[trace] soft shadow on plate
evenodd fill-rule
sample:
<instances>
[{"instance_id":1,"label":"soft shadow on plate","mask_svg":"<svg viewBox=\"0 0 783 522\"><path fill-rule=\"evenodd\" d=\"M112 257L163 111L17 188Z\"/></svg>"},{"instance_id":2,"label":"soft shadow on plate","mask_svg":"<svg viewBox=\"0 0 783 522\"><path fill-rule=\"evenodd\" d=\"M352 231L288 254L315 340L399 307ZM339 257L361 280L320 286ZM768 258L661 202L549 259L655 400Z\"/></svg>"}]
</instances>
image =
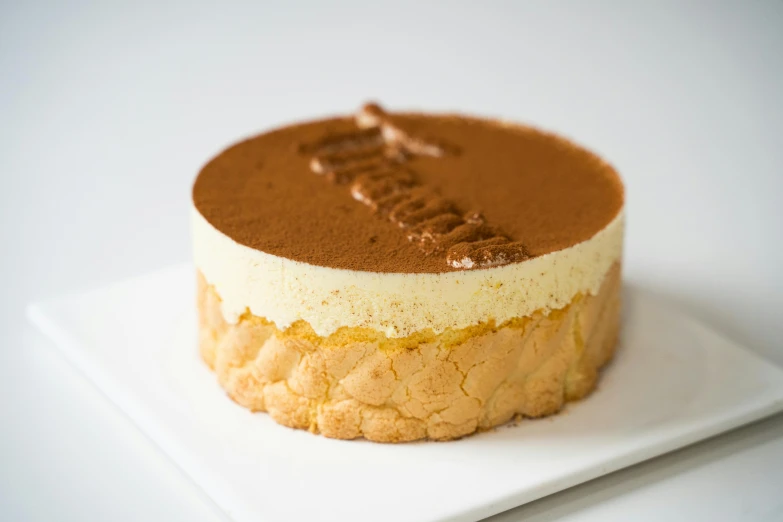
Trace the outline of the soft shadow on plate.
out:
<instances>
[{"instance_id":1,"label":"soft shadow on plate","mask_svg":"<svg viewBox=\"0 0 783 522\"><path fill-rule=\"evenodd\" d=\"M783 413L745 426L693 445L589 481L585 483L485 519L484 522L554 522L589 510L610 499L630 493L646 486L660 482L682 473L691 472L727 456L737 454L778 439L783 429Z\"/></svg>"}]
</instances>

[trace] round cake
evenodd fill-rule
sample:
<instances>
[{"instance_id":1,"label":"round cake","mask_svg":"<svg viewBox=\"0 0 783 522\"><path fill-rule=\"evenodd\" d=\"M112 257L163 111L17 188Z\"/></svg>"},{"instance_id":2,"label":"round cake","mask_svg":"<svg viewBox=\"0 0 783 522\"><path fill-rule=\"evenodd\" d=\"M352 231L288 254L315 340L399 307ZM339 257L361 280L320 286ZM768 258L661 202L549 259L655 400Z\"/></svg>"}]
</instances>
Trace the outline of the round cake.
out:
<instances>
[{"instance_id":1,"label":"round cake","mask_svg":"<svg viewBox=\"0 0 783 522\"><path fill-rule=\"evenodd\" d=\"M386 112L375 104L364 105L356 114L288 126L247 139L220 153L200 171L193 188L192 229L198 284L200 353L232 400L253 411L265 411L278 423L335 438L393 442L454 439L522 417L540 417L558 412L566 402L584 397L595 387L601 367L613 357L619 328L624 202L624 189L616 171L597 156L556 135L512 123L455 115Z\"/></svg>"}]
</instances>

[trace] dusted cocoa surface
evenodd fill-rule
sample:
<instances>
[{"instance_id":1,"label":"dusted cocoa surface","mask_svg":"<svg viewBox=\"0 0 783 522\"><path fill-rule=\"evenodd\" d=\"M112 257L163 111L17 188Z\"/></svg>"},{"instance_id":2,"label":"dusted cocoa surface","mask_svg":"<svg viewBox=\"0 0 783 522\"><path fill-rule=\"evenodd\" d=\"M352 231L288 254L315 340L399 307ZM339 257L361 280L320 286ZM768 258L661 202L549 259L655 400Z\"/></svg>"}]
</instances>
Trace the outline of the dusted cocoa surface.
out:
<instances>
[{"instance_id":1,"label":"dusted cocoa surface","mask_svg":"<svg viewBox=\"0 0 783 522\"><path fill-rule=\"evenodd\" d=\"M458 270L445 262L443 256L423 254L392 222L352 198L347 186L331 182L310 170L311 156L301 151L333 134L355 132L357 128L352 116L290 126L259 135L232 146L207 164L197 178L192 193L196 209L216 228L241 244L278 256L320 266L378 272L433 273ZM465 212L481 211L486 221L514 241L523 242L531 258L558 250L586 240L607 225L623 206L623 187L615 171L599 158L561 138L531 128L475 118L449 115L391 114L395 125L419 139L442 144L454 153L439 157L419 156L408 163L422 185L435 191Z\"/></svg>"}]
</instances>

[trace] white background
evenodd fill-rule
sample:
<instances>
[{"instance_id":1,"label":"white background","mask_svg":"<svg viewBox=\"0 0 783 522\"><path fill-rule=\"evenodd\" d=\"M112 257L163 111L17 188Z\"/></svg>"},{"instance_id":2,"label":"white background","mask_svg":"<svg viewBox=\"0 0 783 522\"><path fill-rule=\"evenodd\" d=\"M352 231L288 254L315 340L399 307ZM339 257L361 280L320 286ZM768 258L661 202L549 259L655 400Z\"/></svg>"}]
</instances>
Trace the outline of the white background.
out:
<instances>
[{"instance_id":1,"label":"white background","mask_svg":"<svg viewBox=\"0 0 783 522\"><path fill-rule=\"evenodd\" d=\"M165 5L64 2L0 4L0 273L2 277L0 328L0 520L216 520L209 503L135 428L56 354L46 340L24 322L24 305L31 300L99 285L189 259L188 191L199 166L218 150L241 136L294 120L351 110L370 97L392 108L452 110L518 119L558 131L598 151L618 167L628 186L627 280L655 291L723 333L783 367L783 62L783 2L634 2L610 2L394 2L381 7L366 2L262 4L185 2ZM783 520L783 415L500 515L496 520Z\"/></svg>"}]
</instances>

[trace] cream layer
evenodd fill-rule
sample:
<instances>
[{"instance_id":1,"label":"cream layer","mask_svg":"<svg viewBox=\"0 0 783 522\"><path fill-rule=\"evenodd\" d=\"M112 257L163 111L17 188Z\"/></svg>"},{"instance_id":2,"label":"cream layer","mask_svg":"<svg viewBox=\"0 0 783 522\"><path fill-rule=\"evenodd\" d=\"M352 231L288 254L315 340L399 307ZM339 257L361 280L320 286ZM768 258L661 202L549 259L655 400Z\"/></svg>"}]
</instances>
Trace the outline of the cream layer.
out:
<instances>
[{"instance_id":1,"label":"cream layer","mask_svg":"<svg viewBox=\"0 0 783 522\"><path fill-rule=\"evenodd\" d=\"M239 244L215 228L193 206L192 211L192 229L195 264L222 299L221 308L227 322L234 324L245 311L274 322L278 329L284 329L300 319L308 322L318 335L327 336L342 327L362 327L375 329L390 337L404 337L419 331L430 329L437 334L449 329L460 329L492 320L499 324L513 318L564 307L579 293L595 295L611 266L622 257L624 218L622 209L606 227L587 240L565 249L520 262L492 268L438 273L377 273L316 266L272 255Z\"/></svg>"}]
</instances>

